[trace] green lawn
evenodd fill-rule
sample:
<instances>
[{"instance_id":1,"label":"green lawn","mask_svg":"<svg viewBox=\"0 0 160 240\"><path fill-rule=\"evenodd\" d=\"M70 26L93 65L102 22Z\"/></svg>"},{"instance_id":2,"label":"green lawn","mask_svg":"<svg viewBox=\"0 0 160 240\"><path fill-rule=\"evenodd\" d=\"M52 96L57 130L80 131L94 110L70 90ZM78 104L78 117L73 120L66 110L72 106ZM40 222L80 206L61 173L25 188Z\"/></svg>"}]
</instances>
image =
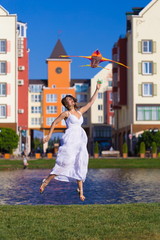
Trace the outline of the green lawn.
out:
<instances>
[{"instance_id":1,"label":"green lawn","mask_svg":"<svg viewBox=\"0 0 160 240\"><path fill-rule=\"evenodd\" d=\"M113 159L104 159L100 158L98 159L90 159L89 162L89 168L160 168L160 160L159 158L155 159L148 159L150 158L144 159L137 158L135 159L125 159L121 158ZM36 160L28 160L29 164L28 168L31 169L48 169L52 168L55 162L55 159L38 159ZM21 169L23 168L23 164L22 160L7 160L1 159L0 162L0 170L7 170Z\"/></svg>"},{"instance_id":2,"label":"green lawn","mask_svg":"<svg viewBox=\"0 0 160 240\"><path fill-rule=\"evenodd\" d=\"M155 203L153 204L137 204L103 205L79 205L57 206L50 205L43 206L39 205L35 206L0 206L0 214L1 218L0 225L0 239L3 240L74 240L160 240L160 203Z\"/></svg>"}]
</instances>

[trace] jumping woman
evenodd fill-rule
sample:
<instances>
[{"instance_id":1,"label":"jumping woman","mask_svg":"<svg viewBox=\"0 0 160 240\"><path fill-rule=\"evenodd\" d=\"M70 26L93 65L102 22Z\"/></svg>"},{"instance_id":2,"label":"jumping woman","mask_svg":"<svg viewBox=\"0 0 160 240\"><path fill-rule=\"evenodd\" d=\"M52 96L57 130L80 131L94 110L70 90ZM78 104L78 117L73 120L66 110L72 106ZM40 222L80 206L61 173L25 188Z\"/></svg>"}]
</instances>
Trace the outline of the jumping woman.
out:
<instances>
[{"instance_id":1,"label":"jumping woman","mask_svg":"<svg viewBox=\"0 0 160 240\"><path fill-rule=\"evenodd\" d=\"M83 193L83 182L85 181L88 168L87 136L84 130L81 126L83 122L83 115L92 105L96 99L101 85L100 82L97 82L96 89L93 95L88 103L84 106L78 110L77 104L76 106L77 101L74 97L70 95L66 95L61 101L68 111L65 111L58 116L52 123L48 136L44 138L43 143L45 143L49 141L56 125L64 119L66 123L67 129L62 137L62 144L59 148L57 156L55 165L47 178L43 179L42 183L40 187L40 193L42 193L51 180L54 179L61 181L71 182L76 181L78 185L77 191L78 191L80 199L83 201L86 199Z\"/></svg>"}]
</instances>

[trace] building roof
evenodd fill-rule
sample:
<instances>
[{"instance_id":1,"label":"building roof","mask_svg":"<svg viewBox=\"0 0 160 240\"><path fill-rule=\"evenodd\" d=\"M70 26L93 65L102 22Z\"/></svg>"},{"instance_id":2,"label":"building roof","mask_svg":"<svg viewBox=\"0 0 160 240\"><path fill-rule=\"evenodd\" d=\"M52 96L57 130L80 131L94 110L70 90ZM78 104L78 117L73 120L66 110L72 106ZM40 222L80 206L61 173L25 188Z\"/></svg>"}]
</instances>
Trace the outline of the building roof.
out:
<instances>
[{"instance_id":1,"label":"building roof","mask_svg":"<svg viewBox=\"0 0 160 240\"><path fill-rule=\"evenodd\" d=\"M76 83L84 83L82 84L86 83L89 84L90 87L90 79L71 79L71 86L72 86Z\"/></svg>"},{"instance_id":2,"label":"building roof","mask_svg":"<svg viewBox=\"0 0 160 240\"><path fill-rule=\"evenodd\" d=\"M140 11L144 10L143 9L143 7L133 7L132 10L134 11L130 12L126 12L126 15L139 15Z\"/></svg>"},{"instance_id":3,"label":"building roof","mask_svg":"<svg viewBox=\"0 0 160 240\"><path fill-rule=\"evenodd\" d=\"M42 85L47 86L48 81L45 79L30 79L29 81L29 85Z\"/></svg>"},{"instance_id":4,"label":"building roof","mask_svg":"<svg viewBox=\"0 0 160 240\"><path fill-rule=\"evenodd\" d=\"M59 38L49 58L47 59L61 59L60 55L67 55L67 54ZM65 59L69 59L67 56L66 58L62 58Z\"/></svg>"}]
</instances>

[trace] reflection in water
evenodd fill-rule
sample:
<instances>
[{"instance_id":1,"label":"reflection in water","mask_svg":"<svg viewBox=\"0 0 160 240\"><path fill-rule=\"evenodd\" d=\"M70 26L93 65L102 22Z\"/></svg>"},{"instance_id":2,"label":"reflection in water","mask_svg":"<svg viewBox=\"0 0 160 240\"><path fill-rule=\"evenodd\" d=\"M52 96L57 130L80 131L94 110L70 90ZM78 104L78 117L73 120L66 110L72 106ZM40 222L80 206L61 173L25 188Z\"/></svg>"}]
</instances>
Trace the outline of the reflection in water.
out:
<instances>
[{"instance_id":1,"label":"reflection in water","mask_svg":"<svg viewBox=\"0 0 160 240\"><path fill-rule=\"evenodd\" d=\"M0 204L8 204L12 205L17 204L28 205L49 204L53 204L57 205L61 204L109 204L122 203L153 202L160 202L160 193L159 189L160 175L160 169L90 169L84 186L84 191L86 198L85 202L83 203L79 200L76 190L76 183L72 183L60 182L55 180L50 183L43 194L39 194L39 188L42 179L48 175L49 170L31 170L4 171L0 171Z\"/></svg>"}]
</instances>

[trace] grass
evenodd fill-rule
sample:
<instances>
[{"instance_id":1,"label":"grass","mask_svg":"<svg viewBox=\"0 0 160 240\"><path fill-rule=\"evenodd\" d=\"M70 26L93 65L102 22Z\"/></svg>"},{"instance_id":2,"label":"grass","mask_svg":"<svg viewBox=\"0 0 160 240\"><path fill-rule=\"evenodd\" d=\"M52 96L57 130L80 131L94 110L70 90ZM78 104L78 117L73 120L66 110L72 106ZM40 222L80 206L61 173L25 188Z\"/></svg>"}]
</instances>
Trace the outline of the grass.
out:
<instances>
[{"instance_id":1,"label":"grass","mask_svg":"<svg viewBox=\"0 0 160 240\"><path fill-rule=\"evenodd\" d=\"M134 159L130 158L131 159L116 158L118 159L106 159L101 158L97 159L90 159L89 162L89 168L160 168L160 159L149 159L151 158L143 159L138 158ZM28 160L29 164L28 168L31 169L48 169L52 168L55 163L55 159L38 159L36 160ZM1 159L0 162L0 170L8 170L21 169L23 168L23 164L22 160L7 160Z\"/></svg>"},{"instance_id":2,"label":"grass","mask_svg":"<svg viewBox=\"0 0 160 240\"><path fill-rule=\"evenodd\" d=\"M31 240L37 240L87 240L160 240L160 203L153 203L151 204L133 204L111 205L79 205L57 206L37 206L8 206L10 205L0 206L0 214L1 218L0 225L0 240Z\"/></svg>"}]
</instances>

